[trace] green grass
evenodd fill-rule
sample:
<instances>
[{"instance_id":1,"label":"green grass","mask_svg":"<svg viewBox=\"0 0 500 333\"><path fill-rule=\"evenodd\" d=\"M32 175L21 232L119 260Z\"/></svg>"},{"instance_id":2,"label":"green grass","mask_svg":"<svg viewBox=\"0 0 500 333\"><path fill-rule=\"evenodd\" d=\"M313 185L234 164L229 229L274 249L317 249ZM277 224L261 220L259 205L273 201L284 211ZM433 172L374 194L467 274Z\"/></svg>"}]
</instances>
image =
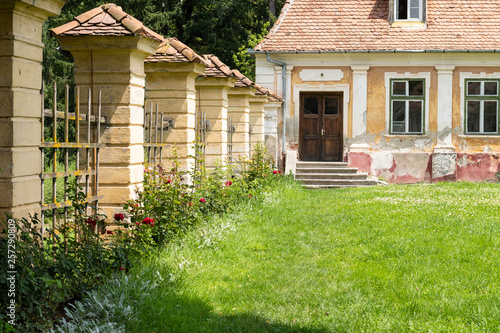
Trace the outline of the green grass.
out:
<instances>
[{"instance_id":1,"label":"green grass","mask_svg":"<svg viewBox=\"0 0 500 333\"><path fill-rule=\"evenodd\" d=\"M500 332L500 188L498 184L447 183L435 185L401 186L332 190L307 190L293 184L288 184L260 198L241 205L238 211L222 218L217 218L187 235L184 239L162 251L158 256L129 273L131 279L150 279L160 284L154 293L136 301L138 322L130 321L127 325L131 332L490 332Z\"/></svg>"}]
</instances>

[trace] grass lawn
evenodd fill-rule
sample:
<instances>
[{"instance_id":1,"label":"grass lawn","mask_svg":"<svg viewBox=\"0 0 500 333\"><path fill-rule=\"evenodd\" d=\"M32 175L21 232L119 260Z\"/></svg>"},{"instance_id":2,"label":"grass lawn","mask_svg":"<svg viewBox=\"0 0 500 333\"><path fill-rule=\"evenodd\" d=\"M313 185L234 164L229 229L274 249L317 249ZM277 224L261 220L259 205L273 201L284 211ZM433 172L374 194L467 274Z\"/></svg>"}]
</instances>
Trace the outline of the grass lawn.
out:
<instances>
[{"instance_id":1,"label":"grass lawn","mask_svg":"<svg viewBox=\"0 0 500 333\"><path fill-rule=\"evenodd\" d=\"M294 184L288 184L260 198L253 198L237 212L215 220L191 232L185 239L163 251L159 256L130 272L129 279L150 279L159 283L154 292L136 301L139 323L128 323L130 332L411 332L500 332L500 184L447 183L435 185L420 185L328 190L305 190Z\"/></svg>"}]
</instances>

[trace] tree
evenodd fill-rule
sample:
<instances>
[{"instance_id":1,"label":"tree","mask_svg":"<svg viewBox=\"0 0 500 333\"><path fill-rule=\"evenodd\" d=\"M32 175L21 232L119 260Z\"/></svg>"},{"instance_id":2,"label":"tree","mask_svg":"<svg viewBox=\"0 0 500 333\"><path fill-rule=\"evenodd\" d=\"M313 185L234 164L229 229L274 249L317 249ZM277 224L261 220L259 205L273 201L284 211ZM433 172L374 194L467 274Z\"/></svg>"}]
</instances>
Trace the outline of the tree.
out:
<instances>
[{"instance_id":1,"label":"tree","mask_svg":"<svg viewBox=\"0 0 500 333\"><path fill-rule=\"evenodd\" d=\"M249 47L254 47L266 34L269 27L274 23L276 16L272 9L281 8L286 0L115 0L116 4L122 7L124 11L135 17L150 28L166 37L176 37L190 47L199 54L214 54L231 68L240 68L243 74L253 78L254 59L245 51ZM68 22L74 17L95 7L109 2L109 0L75 0L67 2L58 17L51 18L45 23L43 40L46 46L44 53L44 66L43 77L46 84L54 82L73 84L72 74L73 68L72 59L65 56L57 50L59 46L57 40L49 35L49 30ZM48 104L50 100L51 92L46 90Z\"/></svg>"}]
</instances>

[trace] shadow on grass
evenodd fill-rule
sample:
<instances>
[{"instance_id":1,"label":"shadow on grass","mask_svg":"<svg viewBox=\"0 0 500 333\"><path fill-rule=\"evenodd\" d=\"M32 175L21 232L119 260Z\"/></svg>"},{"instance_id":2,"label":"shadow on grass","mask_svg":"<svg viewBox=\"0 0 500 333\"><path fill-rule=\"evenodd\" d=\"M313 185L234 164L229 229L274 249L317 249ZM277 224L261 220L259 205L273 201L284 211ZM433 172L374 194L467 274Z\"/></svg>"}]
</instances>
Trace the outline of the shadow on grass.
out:
<instances>
[{"instance_id":1,"label":"shadow on grass","mask_svg":"<svg viewBox=\"0 0 500 333\"><path fill-rule=\"evenodd\" d=\"M140 316L141 322L140 326L133 328L133 332L168 333L173 332L177 333L240 332L245 333L274 332L305 333L319 333L328 332L327 329L305 327L299 324L288 324L274 321L252 313L238 313L238 309L233 309L234 314L224 314L213 307L199 300L180 297L177 295L170 295L162 300L156 299L149 304L156 305L148 309L142 308ZM164 304L159 306L160 302Z\"/></svg>"}]
</instances>

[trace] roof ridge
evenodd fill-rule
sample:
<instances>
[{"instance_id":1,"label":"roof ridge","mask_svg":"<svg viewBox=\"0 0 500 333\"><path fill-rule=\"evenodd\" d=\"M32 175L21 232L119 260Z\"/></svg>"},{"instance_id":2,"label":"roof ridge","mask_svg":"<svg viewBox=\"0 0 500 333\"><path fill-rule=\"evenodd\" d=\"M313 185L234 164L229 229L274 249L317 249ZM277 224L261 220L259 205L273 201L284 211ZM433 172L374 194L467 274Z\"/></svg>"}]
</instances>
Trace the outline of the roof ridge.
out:
<instances>
[{"instance_id":1,"label":"roof ridge","mask_svg":"<svg viewBox=\"0 0 500 333\"><path fill-rule=\"evenodd\" d=\"M285 20L286 16L294 1L295 0L286 0L286 1L282 9L278 18L275 22L273 26L269 31L269 32L263 40L257 44L257 46L253 49L256 50L256 51L260 49L264 46L268 39L278 31L281 26L282 22Z\"/></svg>"},{"instance_id":2,"label":"roof ridge","mask_svg":"<svg viewBox=\"0 0 500 333\"><path fill-rule=\"evenodd\" d=\"M51 30L51 34L56 36L64 34L82 25L98 15L104 13L108 14L120 25L133 35L137 35L153 39L162 42L164 37L148 28L140 21L122 10L122 8L112 3L101 5L77 16L71 21L61 26L55 28ZM82 33L74 33L71 35L78 35ZM92 31L87 34L92 36Z\"/></svg>"}]
</instances>

